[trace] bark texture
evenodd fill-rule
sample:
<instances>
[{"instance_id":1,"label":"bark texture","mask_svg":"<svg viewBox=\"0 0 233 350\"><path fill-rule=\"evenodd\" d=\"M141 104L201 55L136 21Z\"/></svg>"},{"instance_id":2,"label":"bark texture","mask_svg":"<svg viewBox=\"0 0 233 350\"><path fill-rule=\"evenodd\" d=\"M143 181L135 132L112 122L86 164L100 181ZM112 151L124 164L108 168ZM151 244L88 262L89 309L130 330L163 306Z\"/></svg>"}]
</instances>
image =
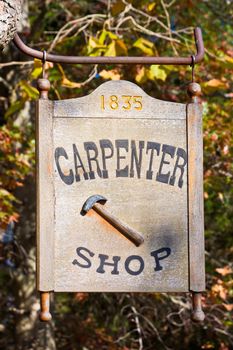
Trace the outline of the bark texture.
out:
<instances>
[{"instance_id":1,"label":"bark texture","mask_svg":"<svg viewBox=\"0 0 233 350\"><path fill-rule=\"evenodd\" d=\"M38 313L40 308L38 297L36 290L35 261L36 254L35 249L35 204L36 200L35 185L33 179L29 177L25 182L25 186L18 189L17 196L21 201L20 212L20 220L17 226L15 234L15 242L17 242L17 247L16 254L18 258L18 265L13 274L12 296L15 302L14 325L14 331L15 347L11 350L56 350L54 327L53 321L46 323L40 322Z\"/></svg>"},{"instance_id":2,"label":"bark texture","mask_svg":"<svg viewBox=\"0 0 233 350\"><path fill-rule=\"evenodd\" d=\"M22 8L22 0L0 0L0 49L2 49L12 40L17 29L17 25L19 22L21 16Z\"/></svg>"}]
</instances>

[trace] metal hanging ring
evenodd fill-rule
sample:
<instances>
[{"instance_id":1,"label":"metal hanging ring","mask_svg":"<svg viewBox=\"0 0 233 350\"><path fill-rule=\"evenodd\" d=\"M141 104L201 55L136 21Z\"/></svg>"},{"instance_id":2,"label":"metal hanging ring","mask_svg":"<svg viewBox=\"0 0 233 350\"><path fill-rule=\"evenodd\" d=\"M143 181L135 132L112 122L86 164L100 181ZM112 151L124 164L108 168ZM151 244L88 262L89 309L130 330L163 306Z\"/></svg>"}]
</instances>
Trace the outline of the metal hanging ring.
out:
<instances>
[{"instance_id":1,"label":"metal hanging ring","mask_svg":"<svg viewBox=\"0 0 233 350\"><path fill-rule=\"evenodd\" d=\"M195 61L195 55L191 55L192 62L190 66L192 67L192 82L194 82L194 75Z\"/></svg>"},{"instance_id":2,"label":"metal hanging ring","mask_svg":"<svg viewBox=\"0 0 233 350\"><path fill-rule=\"evenodd\" d=\"M193 67L194 67L196 58L195 59L195 55L191 55L192 64L191 62L190 66Z\"/></svg>"},{"instance_id":3,"label":"metal hanging ring","mask_svg":"<svg viewBox=\"0 0 233 350\"><path fill-rule=\"evenodd\" d=\"M42 66L42 74L43 80L45 77L45 66L47 54L46 50L43 50Z\"/></svg>"}]
</instances>

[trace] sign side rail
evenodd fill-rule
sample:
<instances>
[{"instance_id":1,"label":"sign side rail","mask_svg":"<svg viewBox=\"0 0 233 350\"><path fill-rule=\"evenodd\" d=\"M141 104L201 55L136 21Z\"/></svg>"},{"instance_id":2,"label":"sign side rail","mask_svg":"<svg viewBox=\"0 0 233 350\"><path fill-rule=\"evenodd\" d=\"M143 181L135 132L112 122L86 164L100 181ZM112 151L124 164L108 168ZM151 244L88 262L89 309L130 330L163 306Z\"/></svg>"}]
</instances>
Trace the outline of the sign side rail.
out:
<instances>
[{"instance_id":1,"label":"sign side rail","mask_svg":"<svg viewBox=\"0 0 233 350\"><path fill-rule=\"evenodd\" d=\"M53 167L53 163L52 159L53 155L53 139L52 135L53 131L53 102L48 100L43 100L41 99L37 101L36 130L36 176L37 198L37 207L36 212L37 222L36 226L37 234L37 289L40 291L52 291L54 288L54 210L54 202Z\"/></svg>"},{"instance_id":2,"label":"sign side rail","mask_svg":"<svg viewBox=\"0 0 233 350\"><path fill-rule=\"evenodd\" d=\"M188 209L189 231L189 254L190 276L190 291L195 292L201 292L205 290L205 260L204 251L205 253L204 244L204 219L203 196L203 147L202 124L202 108L200 104L196 102L187 105L187 121L188 167Z\"/></svg>"}]
</instances>

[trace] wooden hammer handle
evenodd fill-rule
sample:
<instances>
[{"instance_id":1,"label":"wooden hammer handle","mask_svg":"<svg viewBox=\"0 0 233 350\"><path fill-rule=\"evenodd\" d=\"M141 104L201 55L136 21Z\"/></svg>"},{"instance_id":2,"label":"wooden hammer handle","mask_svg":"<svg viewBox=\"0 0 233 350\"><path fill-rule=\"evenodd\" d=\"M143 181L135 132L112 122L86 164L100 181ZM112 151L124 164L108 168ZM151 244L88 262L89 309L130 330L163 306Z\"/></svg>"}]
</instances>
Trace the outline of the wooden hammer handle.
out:
<instances>
[{"instance_id":1,"label":"wooden hammer handle","mask_svg":"<svg viewBox=\"0 0 233 350\"><path fill-rule=\"evenodd\" d=\"M120 232L127 238L130 240L137 246L141 245L144 241L144 239L142 235L134 229L130 227L126 224L103 208L103 205L99 204L100 203L95 203L92 208L101 216L114 227Z\"/></svg>"}]
</instances>

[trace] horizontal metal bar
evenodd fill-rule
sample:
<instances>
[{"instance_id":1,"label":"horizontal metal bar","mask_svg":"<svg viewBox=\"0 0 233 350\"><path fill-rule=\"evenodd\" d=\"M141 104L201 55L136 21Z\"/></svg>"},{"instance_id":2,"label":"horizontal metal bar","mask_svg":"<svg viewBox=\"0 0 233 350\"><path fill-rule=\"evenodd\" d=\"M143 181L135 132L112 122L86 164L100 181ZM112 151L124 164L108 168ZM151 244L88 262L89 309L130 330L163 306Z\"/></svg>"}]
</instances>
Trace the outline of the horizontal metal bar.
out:
<instances>
[{"instance_id":1,"label":"horizontal metal bar","mask_svg":"<svg viewBox=\"0 0 233 350\"><path fill-rule=\"evenodd\" d=\"M78 64L144 64L177 65L190 65L193 63L191 55L190 57L131 57L119 56L113 57L101 56L97 57L77 56L68 56L58 55L46 53L46 61L57 63ZM13 41L17 48L25 54L34 58L38 59L43 60L43 52L31 48L24 43L20 38L18 34L15 34ZM195 58L195 64L201 62L203 58L204 54L204 46L202 36L202 30L198 27L194 29L194 35L197 52L197 54L192 56Z\"/></svg>"}]
</instances>

